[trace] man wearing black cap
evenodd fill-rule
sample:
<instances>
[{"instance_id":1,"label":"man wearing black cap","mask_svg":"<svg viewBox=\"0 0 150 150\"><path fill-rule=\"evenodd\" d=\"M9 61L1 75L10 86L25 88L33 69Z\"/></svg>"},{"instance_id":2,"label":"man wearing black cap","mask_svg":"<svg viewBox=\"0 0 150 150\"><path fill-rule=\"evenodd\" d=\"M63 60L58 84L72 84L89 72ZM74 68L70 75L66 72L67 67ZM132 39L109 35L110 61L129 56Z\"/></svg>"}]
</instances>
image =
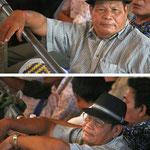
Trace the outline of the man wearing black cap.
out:
<instances>
[{"instance_id":1,"label":"man wearing black cap","mask_svg":"<svg viewBox=\"0 0 150 150\"><path fill-rule=\"evenodd\" d=\"M148 77L144 77L142 78L139 77L135 78L129 78L128 83L128 89L125 94L124 97L124 102L126 103L127 107L127 112L125 117L128 122L129 122L128 127L124 128L123 133L123 134L125 138L129 144L130 147L135 150L149 150L150 148L150 87L150 78Z\"/></svg>"},{"instance_id":2,"label":"man wearing black cap","mask_svg":"<svg viewBox=\"0 0 150 150\"><path fill-rule=\"evenodd\" d=\"M90 9L92 21L85 22L81 24L73 23L73 24L46 18L39 14L35 12L29 11L22 11L18 10L13 12L12 14L4 23L0 28L0 42L4 43L8 41L12 35L17 31L17 36L20 41L21 39L21 33L25 26L30 27L33 33L46 37L47 43L47 51L55 51L64 55L68 57L70 62L70 72L75 73L150 73L150 56L150 39L146 37L136 29L133 28L129 23L127 19L128 11L128 3L132 0L86 0L90 5Z\"/></svg>"},{"instance_id":3,"label":"man wearing black cap","mask_svg":"<svg viewBox=\"0 0 150 150\"><path fill-rule=\"evenodd\" d=\"M8 129L12 129L19 132L39 134L40 135L46 135L44 136L21 136L17 137L16 135L9 137L0 144L0 150L9 150L14 147L23 149L38 150L97 150L126 150L130 150L126 143L121 134L123 126L129 124L124 119L126 112L126 104L119 99L109 94L103 93L90 108L83 108L86 116L81 130L80 126L75 126L78 128L71 127L72 125L67 123L61 122L54 120L50 120L46 118L21 119L20 120L12 119L4 119L0 121L0 141L8 131ZM52 136L56 138L54 138L47 136ZM37 126L33 126L34 123Z\"/></svg>"}]
</instances>

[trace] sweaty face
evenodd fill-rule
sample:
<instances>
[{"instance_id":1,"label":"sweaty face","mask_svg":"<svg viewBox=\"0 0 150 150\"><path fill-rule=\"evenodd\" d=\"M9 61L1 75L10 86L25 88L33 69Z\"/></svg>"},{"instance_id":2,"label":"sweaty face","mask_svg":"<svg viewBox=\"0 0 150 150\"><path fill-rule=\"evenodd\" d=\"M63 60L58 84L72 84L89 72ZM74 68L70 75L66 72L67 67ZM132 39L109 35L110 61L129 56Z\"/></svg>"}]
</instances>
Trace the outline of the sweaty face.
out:
<instances>
[{"instance_id":1,"label":"sweaty face","mask_svg":"<svg viewBox=\"0 0 150 150\"><path fill-rule=\"evenodd\" d=\"M121 30L125 27L127 18L128 11L128 7L127 5L124 9L123 3L120 1L97 1L94 7L91 11L91 14L94 27L95 31L97 35L98 36L103 39L108 38L115 34Z\"/></svg>"},{"instance_id":2,"label":"sweaty face","mask_svg":"<svg viewBox=\"0 0 150 150\"><path fill-rule=\"evenodd\" d=\"M124 96L124 100L122 100L126 103L127 107L127 110L125 118L125 120L129 122L129 125L131 125L135 124L139 122L139 115L138 117L139 113L139 108L135 108L135 106L134 93L133 89L129 88L125 94Z\"/></svg>"},{"instance_id":3,"label":"sweaty face","mask_svg":"<svg viewBox=\"0 0 150 150\"><path fill-rule=\"evenodd\" d=\"M86 120L86 118L84 121L82 127L83 125L83 139L87 144L92 146L93 145L102 145L108 143L113 137L112 127L111 124L105 124L100 120L97 121L96 119L92 117L92 118Z\"/></svg>"},{"instance_id":4,"label":"sweaty face","mask_svg":"<svg viewBox=\"0 0 150 150\"><path fill-rule=\"evenodd\" d=\"M141 15L139 16L144 15L150 15L150 0L132 0L132 3L130 4L132 12L136 15Z\"/></svg>"}]
</instances>

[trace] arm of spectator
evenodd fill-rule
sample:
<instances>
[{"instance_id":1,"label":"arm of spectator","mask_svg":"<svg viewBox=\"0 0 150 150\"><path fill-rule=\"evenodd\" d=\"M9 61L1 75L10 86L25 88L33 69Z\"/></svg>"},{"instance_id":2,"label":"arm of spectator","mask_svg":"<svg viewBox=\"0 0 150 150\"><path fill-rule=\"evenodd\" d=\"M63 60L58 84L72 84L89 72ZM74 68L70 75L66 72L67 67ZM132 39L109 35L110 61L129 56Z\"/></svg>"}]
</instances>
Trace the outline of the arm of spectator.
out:
<instances>
[{"instance_id":1,"label":"arm of spectator","mask_svg":"<svg viewBox=\"0 0 150 150\"><path fill-rule=\"evenodd\" d=\"M71 1L70 0L66 0L64 4L63 5L62 9L58 14L58 20L59 20L72 23L73 22L73 18L70 17L70 9Z\"/></svg>"},{"instance_id":2,"label":"arm of spectator","mask_svg":"<svg viewBox=\"0 0 150 150\"><path fill-rule=\"evenodd\" d=\"M21 36L25 26L30 28L32 32L38 35L42 36L46 36L47 28L47 20L44 16L39 13L32 11L27 11L15 10L17 11L13 11L11 15L6 19L0 28L0 42L3 44L8 41L9 41L12 36L16 31L16 35L19 41L22 41Z\"/></svg>"},{"instance_id":3,"label":"arm of spectator","mask_svg":"<svg viewBox=\"0 0 150 150\"><path fill-rule=\"evenodd\" d=\"M65 10L60 12L59 11L58 18L59 20L72 23L74 19L70 17L70 14L69 10Z\"/></svg>"},{"instance_id":4,"label":"arm of spectator","mask_svg":"<svg viewBox=\"0 0 150 150\"><path fill-rule=\"evenodd\" d=\"M89 5L85 2L83 1L82 5L80 6L80 10L76 17L74 18L73 22L75 22L79 23L84 22L88 20L91 20L90 12Z\"/></svg>"},{"instance_id":5,"label":"arm of spectator","mask_svg":"<svg viewBox=\"0 0 150 150\"><path fill-rule=\"evenodd\" d=\"M14 89L18 91L19 90L21 90L22 91L24 95L35 98L36 99L47 99L51 93L51 90L52 84L44 83L41 82L36 80L30 81L25 80L13 77L1 77L0 79L9 86Z\"/></svg>"},{"instance_id":6,"label":"arm of spectator","mask_svg":"<svg viewBox=\"0 0 150 150\"><path fill-rule=\"evenodd\" d=\"M43 136L19 136L17 139L17 144L19 148L23 149L38 150L42 150L40 149L45 150L70 150L70 148L69 144L57 139L51 137ZM3 150L11 150L13 147L13 136L8 137L4 142L0 144L0 149Z\"/></svg>"},{"instance_id":7,"label":"arm of spectator","mask_svg":"<svg viewBox=\"0 0 150 150\"><path fill-rule=\"evenodd\" d=\"M19 90L21 90L22 91L24 87L24 80L14 77L0 77L0 81L1 80L6 84L10 86L12 88L18 91Z\"/></svg>"},{"instance_id":8,"label":"arm of spectator","mask_svg":"<svg viewBox=\"0 0 150 150\"><path fill-rule=\"evenodd\" d=\"M28 134L36 134L44 136L53 136L53 132L55 127L57 124L70 127L75 127L79 128L82 126L72 124L64 121L57 120L53 120L48 118L42 117L38 117L36 118L31 118L13 119L1 119L0 122L0 141L4 140L4 139L8 133L9 130L17 131L18 132Z\"/></svg>"}]
</instances>

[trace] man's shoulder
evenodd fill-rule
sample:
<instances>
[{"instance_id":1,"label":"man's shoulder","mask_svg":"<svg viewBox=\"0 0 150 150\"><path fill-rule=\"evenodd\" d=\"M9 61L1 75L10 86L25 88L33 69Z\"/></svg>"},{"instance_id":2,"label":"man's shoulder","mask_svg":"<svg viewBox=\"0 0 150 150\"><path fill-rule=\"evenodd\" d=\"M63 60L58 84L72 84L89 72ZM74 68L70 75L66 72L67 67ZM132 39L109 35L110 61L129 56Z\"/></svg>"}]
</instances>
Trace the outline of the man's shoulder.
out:
<instances>
[{"instance_id":1,"label":"man's shoulder","mask_svg":"<svg viewBox=\"0 0 150 150\"><path fill-rule=\"evenodd\" d=\"M121 135L115 138L110 142L106 144L106 146L119 150L130 150L130 148L128 146L127 142L124 140L123 135Z\"/></svg>"},{"instance_id":2,"label":"man's shoulder","mask_svg":"<svg viewBox=\"0 0 150 150\"><path fill-rule=\"evenodd\" d=\"M137 40L142 43L142 42L146 43L150 45L150 39L136 28L133 28L131 32L132 36L134 40Z\"/></svg>"},{"instance_id":3,"label":"man's shoulder","mask_svg":"<svg viewBox=\"0 0 150 150\"><path fill-rule=\"evenodd\" d=\"M86 22L78 23L74 22L73 24L75 28L79 28L77 29L83 32L89 32L89 31L92 27L93 26L92 21L84 21Z\"/></svg>"},{"instance_id":4,"label":"man's shoulder","mask_svg":"<svg viewBox=\"0 0 150 150\"><path fill-rule=\"evenodd\" d=\"M103 149L108 150L131 150L128 146L125 140L124 140L122 135L120 136L119 136L115 138L111 141L108 143L104 145L98 146L99 145L91 146L90 146L86 144L80 145L75 143L71 144L70 145L70 149L73 150L105 150Z\"/></svg>"}]
</instances>

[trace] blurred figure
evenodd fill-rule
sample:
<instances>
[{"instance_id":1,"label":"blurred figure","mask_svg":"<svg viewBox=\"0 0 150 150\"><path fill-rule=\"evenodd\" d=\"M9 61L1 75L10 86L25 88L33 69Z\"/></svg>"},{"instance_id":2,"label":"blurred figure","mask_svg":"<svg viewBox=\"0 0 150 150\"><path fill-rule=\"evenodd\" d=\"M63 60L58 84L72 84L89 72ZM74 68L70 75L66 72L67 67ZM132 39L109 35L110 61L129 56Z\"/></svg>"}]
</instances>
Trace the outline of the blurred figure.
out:
<instances>
[{"instance_id":1,"label":"blurred figure","mask_svg":"<svg viewBox=\"0 0 150 150\"><path fill-rule=\"evenodd\" d=\"M125 118L129 123L129 126L123 129L123 133L124 137L128 143L131 149L136 150L149 150L150 146L150 87L150 78L144 77L142 78L139 77L135 78L129 78L128 83L128 89L125 94L124 96L124 100L122 100L126 103L127 107L127 110Z\"/></svg>"},{"instance_id":2,"label":"blurred figure","mask_svg":"<svg viewBox=\"0 0 150 150\"><path fill-rule=\"evenodd\" d=\"M77 22L79 23L84 22L91 19L90 14L89 5L84 1L86 0L66 0L64 4L61 12L59 12L58 17L58 19L63 21L72 23L73 22Z\"/></svg>"},{"instance_id":3,"label":"blurred figure","mask_svg":"<svg viewBox=\"0 0 150 150\"><path fill-rule=\"evenodd\" d=\"M135 15L131 21L131 25L132 25L137 28L145 35L150 38L150 1L148 0L132 0L132 3L130 4L132 13L135 14Z\"/></svg>"}]
</instances>

